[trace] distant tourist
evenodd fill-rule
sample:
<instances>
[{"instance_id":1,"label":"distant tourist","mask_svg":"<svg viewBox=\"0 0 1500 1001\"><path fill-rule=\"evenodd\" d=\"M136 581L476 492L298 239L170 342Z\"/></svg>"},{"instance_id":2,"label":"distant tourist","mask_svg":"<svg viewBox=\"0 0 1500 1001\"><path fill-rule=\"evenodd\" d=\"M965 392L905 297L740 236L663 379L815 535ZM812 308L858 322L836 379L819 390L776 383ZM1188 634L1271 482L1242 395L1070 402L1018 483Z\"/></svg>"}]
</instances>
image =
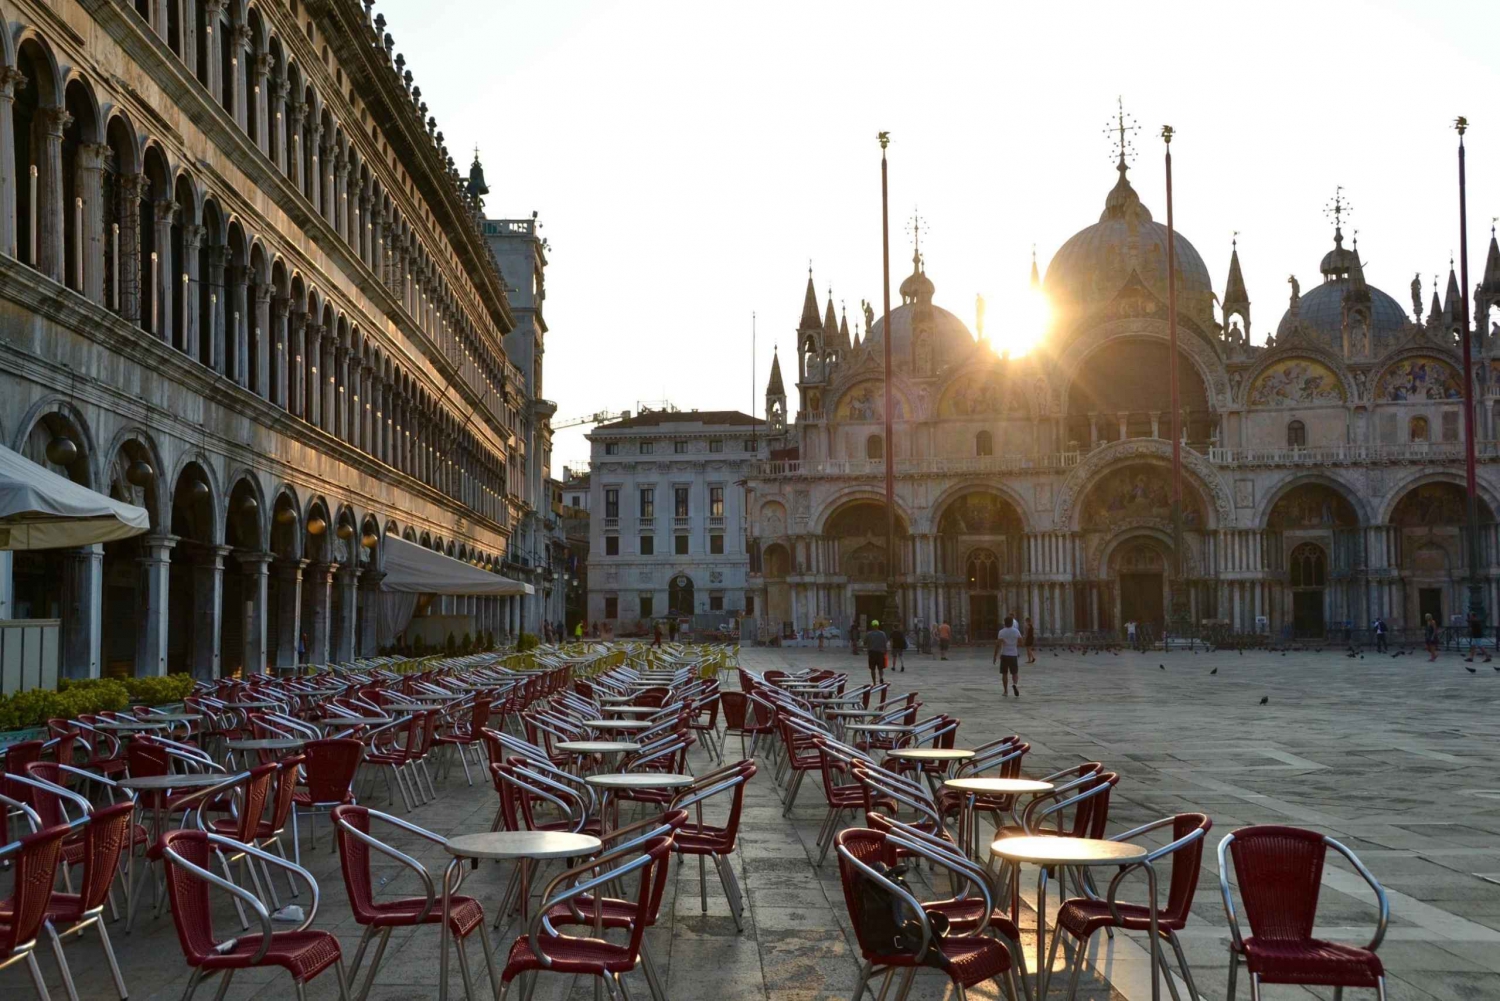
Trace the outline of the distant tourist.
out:
<instances>
[{"instance_id":1,"label":"distant tourist","mask_svg":"<svg viewBox=\"0 0 1500 1001\"><path fill-rule=\"evenodd\" d=\"M952 634L951 626L945 617L938 628L938 637L939 643L940 659L946 661Z\"/></svg>"},{"instance_id":2,"label":"distant tourist","mask_svg":"<svg viewBox=\"0 0 1500 1001\"><path fill-rule=\"evenodd\" d=\"M661 647L662 637L662 631L660 621L653 623L653 640L652 647L657 648Z\"/></svg>"},{"instance_id":3,"label":"distant tourist","mask_svg":"<svg viewBox=\"0 0 1500 1001\"><path fill-rule=\"evenodd\" d=\"M1004 627L998 633L992 663L999 662L1002 682L1002 693L1004 697L1008 676L1010 681L1010 686L1015 696L1019 697L1018 681L1019 667L1019 645L1022 639L1022 633L1016 627L1014 617L1006 616Z\"/></svg>"},{"instance_id":4,"label":"distant tourist","mask_svg":"<svg viewBox=\"0 0 1500 1001\"><path fill-rule=\"evenodd\" d=\"M893 671L899 670L904 673L904 654L908 644L905 632L899 623L893 626L890 636L891 660L891 667Z\"/></svg>"},{"instance_id":5,"label":"distant tourist","mask_svg":"<svg viewBox=\"0 0 1500 1001\"><path fill-rule=\"evenodd\" d=\"M1024 640L1024 644L1026 648L1028 664L1035 664L1035 659L1034 651L1035 645L1035 633L1031 617L1028 616L1025 621Z\"/></svg>"},{"instance_id":6,"label":"distant tourist","mask_svg":"<svg viewBox=\"0 0 1500 1001\"><path fill-rule=\"evenodd\" d=\"M851 625L850 630L851 654L857 656L860 650L860 629L857 618Z\"/></svg>"},{"instance_id":7,"label":"distant tourist","mask_svg":"<svg viewBox=\"0 0 1500 1001\"><path fill-rule=\"evenodd\" d=\"M879 627L879 620L871 620L870 629L866 631L864 635L868 666L870 671L872 685L883 684L883 672L886 665L887 643L887 636Z\"/></svg>"},{"instance_id":8,"label":"distant tourist","mask_svg":"<svg viewBox=\"0 0 1500 1001\"><path fill-rule=\"evenodd\" d=\"M1137 634L1137 623L1133 620L1126 622L1127 639L1129 647L1133 650L1138 649Z\"/></svg>"},{"instance_id":9,"label":"distant tourist","mask_svg":"<svg viewBox=\"0 0 1500 1001\"><path fill-rule=\"evenodd\" d=\"M1470 629L1471 641L1469 655L1465 660L1471 663L1477 650L1487 664L1493 659L1484 648L1483 643L1485 627L1483 620L1477 613L1471 610L1468 621Z\"/></svg>"},{"instance_id":10,"label":"distant tourist","mask_svg":"<svg viewBox=\"0 0 1500 1001\"><path fill-rule=\"evenodd\" d=\"M1376 648L1377 652L1386 652L1387 648L1387 636L1388 628L1382 617L1377 617L1374 623L1373 629L1376 640Z\"/></svg>"},{"instance_id":11,"label":"distant tourist","mask_svg":"<svg viewBox=\"0 0 1500 1001\"><path fill-rule=\"evenodd\" d=\"M1430 662L1437 660L1438 640L1438 627L1433 615L1429 613L1425 616L1424 633L1424 639Z\"/></svg>"}]
</instances>

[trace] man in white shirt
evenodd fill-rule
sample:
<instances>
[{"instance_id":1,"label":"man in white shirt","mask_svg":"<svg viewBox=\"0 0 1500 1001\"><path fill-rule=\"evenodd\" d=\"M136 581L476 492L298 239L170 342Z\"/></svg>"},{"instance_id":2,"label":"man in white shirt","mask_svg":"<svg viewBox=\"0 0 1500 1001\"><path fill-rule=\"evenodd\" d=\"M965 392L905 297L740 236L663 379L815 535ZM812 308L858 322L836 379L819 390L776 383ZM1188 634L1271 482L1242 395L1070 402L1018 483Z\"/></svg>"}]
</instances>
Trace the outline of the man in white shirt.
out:
<instances>
[{"instance_id":1,"label":"man in white shirt","mask_svg":"<svg viewBox=\"0 0 1500 1001\"><path fill-rule=\"evenodd\" d=\"M1002 680L1002 695L1005 695L1006 681L1009 675L1011 691L1019 698L1018 680L1019 668L1019 644L1022 637L1013 617L1007 616L1002 629L998 632L992 664L998 659Z\"/></svg>"}]
</instances>

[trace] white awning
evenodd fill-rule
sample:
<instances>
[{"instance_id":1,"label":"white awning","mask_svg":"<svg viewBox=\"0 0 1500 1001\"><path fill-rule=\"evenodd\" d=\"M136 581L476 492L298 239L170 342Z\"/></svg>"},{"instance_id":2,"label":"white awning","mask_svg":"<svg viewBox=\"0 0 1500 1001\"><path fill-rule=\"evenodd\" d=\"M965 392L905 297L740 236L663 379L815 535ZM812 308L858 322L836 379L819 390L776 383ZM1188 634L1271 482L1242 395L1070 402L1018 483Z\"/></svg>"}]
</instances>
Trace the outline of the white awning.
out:
<instances>
[{"instance_id":1,"label":"white awning","mask_svg":"<svg viewBox=\"0 0 1500 1001\"><path fill-rule=\"evenodd\" d=\"M518 595L534 593L530 585L500 576L392 535L382 537L384 579L380 582L381 590L454 595Z\"/></svg>"},{"instance_id":2,"label":"white awning","mask_svg":"<svg viewBox=\"0 0 1500 1001\"><path fill-rule=\"evenodd\" d=\"M0 447L0 550L31 550L69 548L124 539L144 533L150 529L150 515L144 508L118 501L74 482L30 460L8 448Z\"/></svg>"}]
</instances>

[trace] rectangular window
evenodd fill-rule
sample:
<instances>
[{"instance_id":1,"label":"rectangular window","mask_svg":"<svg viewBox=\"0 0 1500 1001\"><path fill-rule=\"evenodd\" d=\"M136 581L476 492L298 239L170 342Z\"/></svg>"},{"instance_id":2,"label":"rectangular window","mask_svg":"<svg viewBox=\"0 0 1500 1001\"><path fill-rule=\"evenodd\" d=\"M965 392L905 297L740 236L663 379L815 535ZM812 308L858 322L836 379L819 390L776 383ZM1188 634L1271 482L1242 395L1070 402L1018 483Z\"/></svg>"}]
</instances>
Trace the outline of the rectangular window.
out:
<instances>
[{"instance_id":1,"label":"rectangular window","mask_svg":"<svg viewBox=\"0 0 1500 1001\"><path fill-rule=\"evenodd\" d=\"M1381 413L1379 417L1378 433L1380 443L1395 443L1397 432L1397 415L1393 413Z\"/></svg>"},{"instance_id":2,"label":"rectangular window","mask_svg":"<svg viewBox=\"0 0 1500 1001\"><path fill-rule=\"evenodd\" d=\"M689 488L685 486L674 487L674 517L684 518L689 516Z\"/></svg>"},{"instance_id":3,"label":"rectangular window","mask_svg":"<svg viewBox=\"0 0 1500 1001\"><path fill-rule=\"evenodd\" d=\"M644 593L639 596L639 617L643 619L648 619L653 617L653 595L649 593Z\"/></svg>"},{"instance_id":4,"label":"rectangular window","mask_svg":"<svg viewBox=\"0 0 1500 1001\"><path fill-rule=\"evenodd\" d=\"M688 555L689 547L689 537L684 534L675 535L675 555Z\"/></svg>"},{"instance_id":5,"label":"rectangular window","mask_svg":"<svg viewBox=\"0 0 1500 1001\"><path fill-rule=\"evenodd\" d=\"M605 455L615 455L619 454L619 442L605 442Z\"/></svg>"},{"instance_id":6,"label":"rectangular window","mask_svg":"<svg viewBox=\"0 0 1500 1001\"><path fill-rule=\"evenodd\" d=\"M674 453L679 454L684 454L688 452L688 442L684 440L678 440L674 442Z\"/></svg>"},{"instance_id":7,"label":"rectangular window","mask_svg":"<svg viewBox=\"0 0 1500 1001\"><path fill-rule=\"evenodd\" d=\"M619 537L615 535L610 535L605 537L605 554L608 556L615 556L619 555Z\"/></svg>"},{"instance_id":8,"label":"rectangular window","mask_svg":"<svg viewBox=\"0 0 1500 1001\"><path fill-rule=\"evenodd\" d=\"M654 518L654 487L645 487L640 489L639 494L639 518L646 519Z\"/></svg>"},{"instance_id":9,"label":"rectangular window","mask_svg":"<svg viewBox=\"0 0 1500 1001\"><path fill-rule=\"evenodd\" d=\"M747 593L745 596L745 614L752 617L755 613L755 602L753 594Z\"/></svg>"},{"instance_id":10,"label":"rectangular window","mask_svg":"<svg viewBox=\"0 0 1500 1001\"><path fill-rule=\"evenodd\" d=\"M723 517L724 513L724 488L721 486L710 487L710 511L709 513L711 517Z\"/></svg>"},{"instance_id":11,"label":"rectangular window","mask_svg":"<svg viewBox=\"0 0 1500 1001\"><path fill-rule=\"evenodd\" d=\"M711 593L709 599L709 611L722 611L724 607L724 598L722 594L718 593Z\"/></svg>"},{"instance_id":12,"label":"rectangular window","mask_svg":"<svg viewBox=\"0 0 1500 1001\"><path fill-rule=\"evenodd\" d=\"M604 617L607 619L614 619L618 617L618 598L615 596L606 596L604 600Z\"/></svg>"},{"instance_id":13,"label":"rectangular window","mask_svg":"<svg viewBox=\"0 0 1500 1001\"><path fill-rule=\"evenodd\" d=\"M619 490L616 488L605 489L605 511L604 513L606 518L619 518Z\"/></svg>"},{"instance_id":14,"label":"rectangular window","mask_svg":"<svg viewBox=\"0 0 1500 1001\"><path fill-rule=\"evenodd\" d=\"M650 535L641 535L639 538L639 551L640 555L654 555L654 536Z\"/></svg>"},{"instance_id":15,"label":"rectangular window","mask_svg":"<svg viewBox=\"0 0 1500 1001\"><path fill-rule=\"evenodd\" d=\"M650 441L644 441L639 444L639 454L654 454L654 442Z\"/></svg>"},{"instance_id":16,"label":"rectangular window","mask_svg":"<svg viewBox=\"0 0 1500 1001\"><path fill-rule=\"evenodd\" d=\"M720 453L724 451L724 443L722 439L709 440L709 452L714 453Z\"/></svg>"},{"instance_id":17,"label":"rectangular window","mask_svg":"<svg viewBox=\"0 0 1500 1001\"><path fill-rule=\"evenodd\" d=\"M709 553L715 555L722 555L724 551L724 534L715 534L709 535Z\"/></svg>"},{"instance_id":18,"label":"rectangular window","mask_svg":"<svg viewBox=\"0 0 1500 1001\"><path fill-rule=\"evenodd\" d=\"M1459 411L1445 411L1442 416L1442 442L1457 442L1459 438Z\"/></svg>"},{"instance_id":19,"label":"rectangular window","mask_svg":"<svg viewBox=\"0 0 1500 1001\"><path fill-rule=\"evenodd\" d=\"M742 444L742 450L746 452L754 452L757 448L755 441L752 439L745 439Z\"/></svg>"}]
</instances>

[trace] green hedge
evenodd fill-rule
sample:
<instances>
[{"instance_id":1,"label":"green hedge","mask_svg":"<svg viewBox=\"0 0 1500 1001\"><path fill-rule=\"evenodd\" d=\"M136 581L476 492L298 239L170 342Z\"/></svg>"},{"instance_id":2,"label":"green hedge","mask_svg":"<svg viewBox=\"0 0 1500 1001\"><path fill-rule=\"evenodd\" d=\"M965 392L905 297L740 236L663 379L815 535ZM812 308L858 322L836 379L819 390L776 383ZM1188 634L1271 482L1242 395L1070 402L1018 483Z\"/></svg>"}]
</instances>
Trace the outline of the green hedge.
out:
<instances>
[{"instance_id":1,"label":"green hedge","mask_svg":"<svg viewBox=\"0 0 1500 1001\"><path fill-rule=\"evenodd\" d=\"M7 697L0 696L0 731L23 729L44 725L48 719L58 717L72 719L82 714L123 710L132 700L157 705L179 701L191 691L193 683L192 675L183 674L161 677L114 679L109 678L60 681L59 691L32 689Z\"/></svg>"},{"instance_id":2,"label":"green hedge","mask_svg":"<svg viewBox=\"0 0 1500 1001\"><path fill-rule=\"evenodd\" d=\"M518 635L515 648L515 652L519 653L528 651L539 646L540 642L536 635L525 632L523 632Z\"/></svg>"}]
</instances>

